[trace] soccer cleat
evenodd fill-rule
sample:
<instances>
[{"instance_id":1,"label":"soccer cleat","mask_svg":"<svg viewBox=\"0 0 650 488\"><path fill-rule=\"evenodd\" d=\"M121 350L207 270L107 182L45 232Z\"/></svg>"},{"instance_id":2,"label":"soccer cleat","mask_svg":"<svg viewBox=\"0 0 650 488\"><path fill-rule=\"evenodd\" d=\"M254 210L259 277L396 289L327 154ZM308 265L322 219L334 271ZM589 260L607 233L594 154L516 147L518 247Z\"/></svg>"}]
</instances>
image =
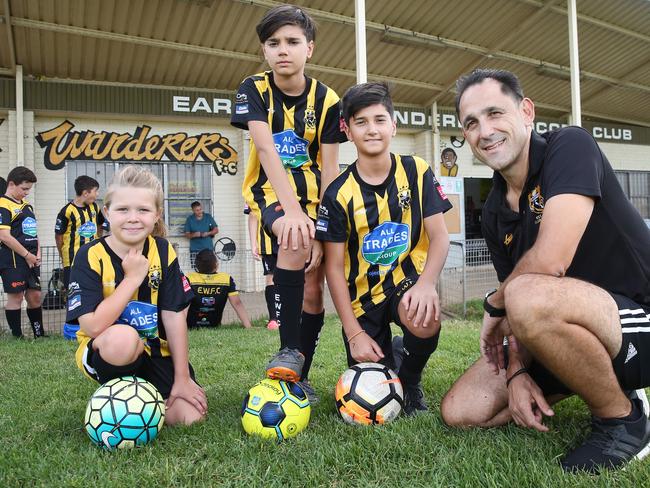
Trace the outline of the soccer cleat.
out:
<instances>
[{"instance_id":1,"label":"soccer cleat","mask_svg":"<svg viewBox=\"0 0 650 488\"><path fill-rule=\"evenodd\" d=\"M592 416L592 432L583 444L568 454L562 461L562 468L568 472L582 472L597 473L604 469L615 469L634 459L642 459L650 453L650 421L643 411L643 404L640 398L635 398L632 402L634 411L638 413L638 419L630 421L616 418L605 419Z\"/></svg>"},{"instance_id":2,"label":"soccer cleat","mask_svg":"<svg viewBox=\"0 0 650 488\"><path fill-rule=\"evenodd\" d=\"M404 404L403 411L406 416L412 416L425 411L428 411L428 407L424 399L424 393L420 382L413 384L403 384L404 394Z\"/></svg>"},{"instance_id":3,"label":"soccer cleat","mask_svg":"<svg viewBox=\"0 0 650 488\"><path fill-rule=\"evenodd\" d=\"M398 374L402 363L404 358L403 336L394 336L392 340L392 350L395 368L394 371Z\"/></svg>"},{"instance_id":4,"label":"soccer cleat","mask_svg":"<svg viewBox=\"0 0 650 488\"><path fill-rule=\"evenodd\" d=\"M266 328L270 330L275 330L279 329L279 325L277 321L275 320L271 320L267 323Z\"/></svg>"},{"instance_id":5,"label":"soccer cleat","mask_svg":"<svg viewBox=\"0 0 650 488\"><path fill-rule=\"evenodd\" d=\"M320 399L316 393L315 390L308 379L303 379L297 383L307 396L309 400L311 405L318 403Z\"/></svg>"},{"instance_id":6,"label":"soccer cleat","mask_svg":"<svg viewBox=\"0 0 650 488\"><path fill-rule=\"evenodd\" d=\"M304 362L304 355L296 349L292 349L285 347L278 352L271 360L268 364L266 370L266 374L269 378L297 383L300 379Z\"/></svg>"}]
</instances>

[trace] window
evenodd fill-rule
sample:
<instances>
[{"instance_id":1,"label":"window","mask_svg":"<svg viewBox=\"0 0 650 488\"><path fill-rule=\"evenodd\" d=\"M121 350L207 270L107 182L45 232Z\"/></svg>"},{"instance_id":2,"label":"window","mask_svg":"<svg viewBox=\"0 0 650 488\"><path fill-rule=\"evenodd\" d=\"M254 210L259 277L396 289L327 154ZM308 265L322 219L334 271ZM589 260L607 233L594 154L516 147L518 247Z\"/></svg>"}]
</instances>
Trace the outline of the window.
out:
<instances>
[{"instance_id":1,"label":"window","mask_svg":"<svg viewBox=\"0 0 650 488\"><path fill-rule=\"evenodd\" d=\"M135 163L152 171L162 181L164 194L164 218L171 236L182 235L185 220L191 212L191 203L199 200L206 212L212 213L212 165L208 163L195 163L191 164L175 163L159 163L153 164ZM80 161L66 163L66 178L68 199L75 198L74 181L79 175L87 175L96 179L100 185L100 197L97 202L101 206L103 202L103 196L115 172L119 170L120 165L132 163Z\"/></svg>"},{"instance_id":2,"label":"window","mask_svg":"<svg viewBox=\"0 0 650 488\"><path fill-rule=\"evenodd\" d=\"M625 193L644 219L650 218L650 172L630 171L616 171L615 173Z\"/></svg>"}]
</instances>

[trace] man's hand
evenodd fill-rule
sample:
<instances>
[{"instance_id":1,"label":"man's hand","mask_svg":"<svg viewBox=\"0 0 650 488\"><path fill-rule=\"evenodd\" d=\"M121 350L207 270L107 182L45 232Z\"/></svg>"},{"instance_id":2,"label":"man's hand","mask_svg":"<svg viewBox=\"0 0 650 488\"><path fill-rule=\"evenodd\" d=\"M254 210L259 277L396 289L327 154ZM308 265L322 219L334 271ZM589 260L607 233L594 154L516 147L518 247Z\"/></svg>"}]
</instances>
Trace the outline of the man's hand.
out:
<instances>
[{"instance_id":1,"label":"man's hand","mask_svg":"<svg viewBox=\"0 0 650 488\"><path fill-rule=\"evenodd\" d=\"M141 283L147 277L149 270L149 260L143 255L141 251L131 248L122 261L122 267L124 271L124 275L125 279L131 279L136 283Z\"/></svg>"},{"instance_id":2,"label":"man's hand","mask_svg":"<svg viewBox=\"0 0 650 488\"><path fill-rule=\"evenodd\" d=\"M489 365L492 365L495 374L499 374L499 370L506 368L505 361L503 338L512 334L509 324L506 317L492 317L485 311L483 319L483 323L480 335L480 345L481 355L485 357Z\"/></svg>"},{"instance_id":3,"label":"man's hand","mask_svg":"<svg viewBox=\"0 0 650 488\"><path fill-rule=\"evenodd\" d=\"M166 402L166 407L170 408L177 398L182 398L192 405L203 415L206 415L208 406L206 394L202 388L192 380L189 378L185 380L178 380L174 381L169 397Z\"/></svg>"},{"instance_id":4,"label":"man's hand","mask_svg":"<svg viewBox=\"0 0 650 488\"><path fill-rule=\"evenodd\" d=\"M288 249L290 241L293 251L298 250L300 239L302 239L302 245L306 250L310 244L310 239L313 239L315 235L315 229L312 221L309 216L300 210L295 211L285 211L285 215L277 219L274 225L274 233L278 236L277 244L284 249ZM276 228L279 232L275 232Z\"/></svg>"},{"instance_id":5,"label":"man's hand","mask_svg":"<svg viewBox=\"0 0 650 488\"><path fill-rule=\"evenodd\" d=\"M310 250L310 254L308 262L308 266L304 272L308 273L318 268L322 262L323 254L323 245L320 241L312 240L312 246Z\"/></svg>"},{"instance_id":6,"label":"man's hand","mask_svg":"<svg viewBox=\"0 0 650 488\"><path fill-rule=\"evenodd\" d=\"M252 241L251 244L251 253L253 258L258 261L262 261L260 260L262 259L259 253L259 250L256 241Z\"/></svg>"},{"instance_id":7,"label":"man's hand","mask_svg":"<svg viewBox=\"0 0 650 488\"><path fill-rule=\"evenodd\" d=\"M509 400L509 406L514 422L519 426L531 428L541 432L546 432L550 429L543 424L543 416L553 416L554 412L548 404L540 388L528 374L521 374L512 379L508 388Z\"/></svg>"},{"instance_id":8,"label":"man's hand","mask_svg":"<svg viewBox=\"0 0 650 488\"><path fill-rule=\"evenodd\" d=\"M412 322L414 327L426 327L431 321L432 316L437 321L440 317L440 304L438 295L434 285L430 283L419 280L416 284L405 293L402 299L407 312L407 319Z\"/></svg>"},{"instance_id":9,"label":"man's hand","mask_svg":"<svg viewBox=\"0 0 650 488\"><path fill-rule=\"evenodd\" d=\"M364 332L363 332L353 337L349 342L350 350L353 359L359 362L379 362L384 356L381 347L368 335Z\"/></svg>"},{"instance_id":10,"label":"man's hand","mask_svg":"<svg viewBox=\"0 0 650 488\"><path fill-rule=\"evenodd\" d=\"M26 255L24 259L25 259L30 269L31 268L40 265L40 259L35 255L30 252Z\"/></svg>"}]
</instances>

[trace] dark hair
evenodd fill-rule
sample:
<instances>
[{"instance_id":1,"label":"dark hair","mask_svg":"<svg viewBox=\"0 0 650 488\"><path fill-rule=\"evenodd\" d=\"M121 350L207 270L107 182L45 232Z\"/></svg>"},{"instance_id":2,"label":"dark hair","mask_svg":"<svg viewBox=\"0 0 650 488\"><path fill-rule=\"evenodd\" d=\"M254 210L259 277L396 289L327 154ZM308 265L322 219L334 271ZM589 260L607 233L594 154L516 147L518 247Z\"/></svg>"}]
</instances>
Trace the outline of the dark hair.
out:
<instances>
[{"instance_id":1,"label":"dark hair","mask_svg":"<svg viewBox=\"0 0 650 488\"><path fill-rule=\"evenodd\" d=\"M194 209L195 207L202 206L202 205L199 201L195 201L191 203L191 208Z\"/></svg>"},{"instance_id":2,"label":"dark hair","mask_svg":"<svg viewBox=\"0 0 650 488\"><path fill-rule=\"evenodd\" d=\"M497 69L476 69L469 74L461 77L456 81L456 89L455 106L457 115L460 115L459 110L460 101L462 96L467 89L473 85L482 83L486 79L493 79L501 84L501 89L503 93L512 97L518 102L522 101L524 97L522 86L517 76L510 71Z\"/></svg>"},{"instance_id":3,"label":"dark hair","mask_svg":"<svg viewBox=\"0 0 650 488\"><path fill-rule=\"evenodd\" d=\"M367 83L359 84L353 86L348 89L342 99L342 111L343 117L346 123L361 110L372 105L380 104L384 106L392 118L394 114L394 110L389 88L387 84L382 82L371 82Z\"/></svg>"},{"instance_id":4,"label":"dark hair","mask_svg":"<svg viewBox=\"0 0 650 488\"><path fill-rule=\"evenodd\" d=\"M81 196L84 191L90 191L95 188L99 188L99 184L98 181L91 177L86 175L81 175L75 179L74 184L74 188L77 196Z\"/></svg>"},{"instance_id":5,"label":"dark hair","mask_svg":"<svg viewBox=\"0 0 650 488\"><path fill-rule=\"evenodd\" d=\"M269 10L256 27L256 32L261 43L263 43L281 28L287 25L294 25L301 28L308 42L316 40L316 25L313 19L302 9L293 5L279 5Z\"/></svg>"},{"instance_id":6,"label":"dark hair","mask_svg":"<svg viewBox=\"0 0 650 488\"><path fill-rule=\"evenodd\" d=\"M17 166L10 171L7 177L7 183L12 182L16 185L20 185L24 182L35 183L37 182L37 178L33 171L28 168L24 166Z\"/></svg>"},{"instance_id":7,"label":"dark hair","mask_svg":"<svg viewBox=\"0 0 650 488\"><path fill-rule=\"evenodd\" d=\"M457 157L457 155L453 148L446 147L448 148L444 148L441 153L441 157L445 155L443 154L449 153L453 153L453 155Z\"/></svg>"},{"instance_id":8,"label":"dark hair","mask_svg":"<svg viewBox=\"0 0 650 488\"><path fill-rule=\"evenodd\" d=\"M203 249L196 254L195 261L195 267L198 272L204 274L210 274L214 273L217 267L217 260L216 256L212 250L208 249Z\"/></svg>"}]
</instances>

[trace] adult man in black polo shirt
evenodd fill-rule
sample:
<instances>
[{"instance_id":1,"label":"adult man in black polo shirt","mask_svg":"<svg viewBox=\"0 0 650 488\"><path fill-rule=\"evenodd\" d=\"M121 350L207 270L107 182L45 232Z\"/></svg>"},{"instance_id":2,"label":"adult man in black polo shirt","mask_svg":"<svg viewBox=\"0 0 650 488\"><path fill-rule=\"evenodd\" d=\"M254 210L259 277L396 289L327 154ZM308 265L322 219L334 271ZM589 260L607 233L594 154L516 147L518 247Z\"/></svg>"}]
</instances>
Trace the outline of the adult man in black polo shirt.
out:
<instances>
[{"instance_id":1,"label":"adult man in black polo shirt","mask_svg":"<svg viewBox=\"0 0 650 488\"><path fill-rule=\"evenodd\" d=\"M458 81L456 108L465 136L475 156L495 171L493 188L483 209L483 230L501 286L486 298L481 340L481 358L460 377L445 397L441 406L444 422L458 426L499 426L512 420L522 426L547 431L542 417L554 415L550 405L574 393L583 399L593 415L591 435L561 461L566 471L586 470L592 472L620 466L635 457L642 458L650 448L650 423L644 410L645 393L633 390L650 385L650 232L625 196L610 165L592 137L583 129L571 127L540 135L533 131L534 102L524 97L518 79L510 72L495 70L478 70ZM509 348L502 346L507 336Z\"/></svg>"}]
</instances>

